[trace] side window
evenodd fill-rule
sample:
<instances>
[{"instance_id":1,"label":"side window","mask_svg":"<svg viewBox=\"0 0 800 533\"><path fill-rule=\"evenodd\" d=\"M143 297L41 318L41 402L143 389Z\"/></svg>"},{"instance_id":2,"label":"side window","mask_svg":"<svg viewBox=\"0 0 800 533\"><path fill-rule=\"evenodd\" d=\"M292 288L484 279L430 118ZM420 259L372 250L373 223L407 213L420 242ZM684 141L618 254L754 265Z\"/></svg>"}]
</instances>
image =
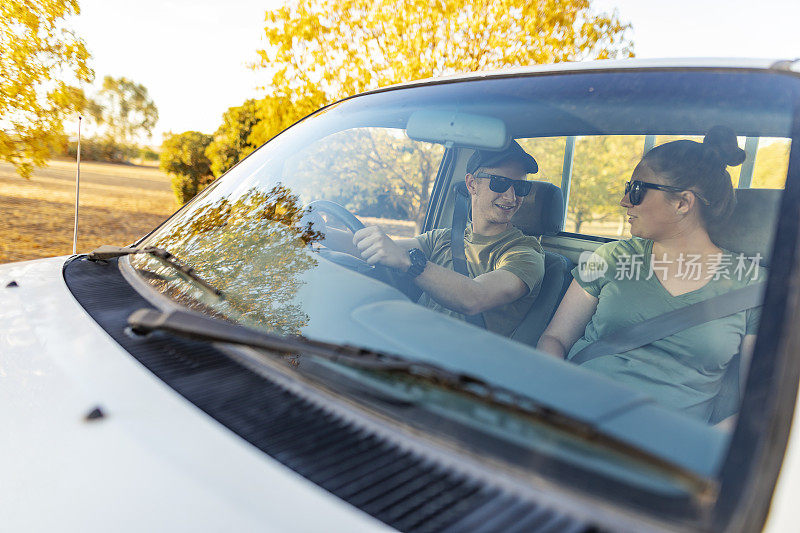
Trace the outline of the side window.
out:
<instances>
[{"instance_id":1,"label":"side window","mask_svg":"<svg viewBox=\"0 0 800 533\"><path fill-rule=\"evenodd\" d=\"M742 165L726 168L731 176L733 187L738 188L783 189L786 181L791 143L791 139L781 138L755 137L738 137L738 144L747 152L747 158ZM657 146L674 140L687 139L702 143L704 136L672 136L660 135L654 138L653 145Z\"/></svg>"},{"instance_id":2,"label":"side window","mask_svg":"<svg viewBox=\"0 0 800 533\"><path fill-rule=\"evenodd\" d=\"M408 139L403 130L384 128L356 128L335 133L313 143L304 150L294 155L285 165L284 174L290 176L304 203L323 198L340 204L352 212L366 225L377 225L392 237L409 237L418 234L426 213L431 191L444 150L442 146Z\"/></svg>"},{"instance_id":3,"label":"side window","mask_svg":"<svg viewBox=\"0 0 800 533\"><path fill-rule=\"evenodd\" d=\"M628 238L630 233L624 210L618 204L624 193L624 186L645 151L662 144L679 139L686 139L702 142L703 136L626 136L605 136L556 137L519 139L520 144L537 159L540 169L535 178L561 187L567 204L563 231L607 238ZM734 187L746 188L783 189L786 180L791 140L783 138L740 138L739 143L749 155L743 166L728 167Z\"/></svg>"},{"instance_id":4,"label":"side window","mask_svg":"<svg viewBox=\"0 0 800 533\"><path fill-rule=\"evenodd\" d=\"M564 230L568 232L615 238L630 236L623 210L618 204L624 193L624 186L642 155L645 144L645 136L583 136L551 138L525 139L520 143L540 162L540 171L535 178L561 186L567 202Z\"/></svg>"},{"instance_id":5,"label":"side window","mask_svg":"<svg viewBox=\"0 0 800 533\"><path fill-rule=\"evenodd\" d=\"M784 138L760 138L756 155L751 184L751 188L784 189L787 176L791 141Z\"/></svg>"}]
</instances>

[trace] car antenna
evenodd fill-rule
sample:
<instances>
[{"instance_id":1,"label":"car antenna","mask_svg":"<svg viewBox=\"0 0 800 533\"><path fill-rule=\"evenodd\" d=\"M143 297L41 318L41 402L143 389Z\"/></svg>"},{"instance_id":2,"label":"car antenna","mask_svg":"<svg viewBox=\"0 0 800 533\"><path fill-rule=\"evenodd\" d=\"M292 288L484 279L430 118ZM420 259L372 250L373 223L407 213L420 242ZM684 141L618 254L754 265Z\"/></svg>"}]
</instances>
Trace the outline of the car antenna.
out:
<instances>
[{"instance_id":1,"label":"car antenna","mask_svg":"<svg viewBox=\"0 0 800 533\"><path fill-rule=\"evenodd\" d=\"M76 189L75 198L75 207L74 230L72 254L76 254L77 245L78 227L79 205L79 195L80 173L81 138L81 125L82 117L79 113L78 120L78 128L77 151Z\"/></svg>"}]
</instances>

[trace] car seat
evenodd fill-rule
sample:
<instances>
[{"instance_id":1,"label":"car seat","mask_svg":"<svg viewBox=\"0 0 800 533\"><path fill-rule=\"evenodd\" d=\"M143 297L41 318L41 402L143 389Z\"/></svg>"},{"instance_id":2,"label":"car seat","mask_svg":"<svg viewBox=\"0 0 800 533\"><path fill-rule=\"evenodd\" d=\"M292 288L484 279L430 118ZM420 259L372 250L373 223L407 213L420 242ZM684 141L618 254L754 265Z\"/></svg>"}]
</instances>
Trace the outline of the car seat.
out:
<instances>
[{"instance_id":1,"label":"car seat","mask_svg":"<svg viewBox=\"0 0 800 533\"><path fill-rule=\"evenodd\" d=\"M741 253L748 257L761 256L760 266L769 267L770 255L775 224L780 204L780 198L783 191L778 189L737 189L736 194L736 205L728 224L711 233L711 239L717 246L735 253ZM738 353L729 364L723 379L721 390L714 400L711 423L716 423L739 411L741 392L741 386L739 377L740 357Z\"/></svg>"},{"instance_id":2,"label":"car seat","mask_svg":"<svg viewBox=\"0 0 800 533\"><path fill-rule=\"evenodd\" d=\"M572 279L571 272L574 265L568 258L556 253L545 250L545 272L540 288L539 294L526 315L510 337L514 340L535 346L542 333L547 326ZM535 181L529 195L513 218L512 223L526 234L540 237L544 235L555 235L563 229L564 209L563 193L559 187L547 182Z\"/></svg>"}]
</instances>

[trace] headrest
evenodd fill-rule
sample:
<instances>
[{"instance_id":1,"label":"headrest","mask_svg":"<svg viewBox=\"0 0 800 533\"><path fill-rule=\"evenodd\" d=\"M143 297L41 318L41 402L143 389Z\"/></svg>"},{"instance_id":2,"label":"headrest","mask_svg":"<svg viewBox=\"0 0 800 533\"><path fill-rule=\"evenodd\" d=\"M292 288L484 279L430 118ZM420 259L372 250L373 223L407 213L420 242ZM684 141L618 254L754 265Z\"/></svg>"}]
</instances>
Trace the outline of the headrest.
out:
<instances>
[{"instance_id":1,"label":"headrest","mask_svg":"<svg viewBox=\"0 0 800 533\"><path fill-rule=\"evenodd\" d=\"M525 199L517 213L513 216L512 223L526 234L531 235L555 235L563 229L564 209L563 193L559 187L545 181L533 181L531 192Z\"/></svg>"},{"instance_id":2,"label":"headrest","mask_svg":"<svg viewBox=\"0 0 800 533\"><path fill-rule=\"evenodd\" d=\"M736 206L731 216L723 227L711 233L711 239L718 246L724 249L751 257L760 254L762 258L761 265L766 266L770 261L772 242L777 216L780 206L780 198L783 191L779 189L736 189Z\"/></svg>"},{"instance_id":3,"label":"headrest","mask_svg":"<svg viewBox=\"0 0 800 533\"><path fill-rule=\"evenodd\" d=\"M563 220L563 196L560 188L547 182L533 180L531 192L524 200L520 208L513 218L512 223L527 235L554 235L562 230ZM464 182L459 180L453 187L453 191L469 198L469 193Z\"/></svg>"}]
</instances>

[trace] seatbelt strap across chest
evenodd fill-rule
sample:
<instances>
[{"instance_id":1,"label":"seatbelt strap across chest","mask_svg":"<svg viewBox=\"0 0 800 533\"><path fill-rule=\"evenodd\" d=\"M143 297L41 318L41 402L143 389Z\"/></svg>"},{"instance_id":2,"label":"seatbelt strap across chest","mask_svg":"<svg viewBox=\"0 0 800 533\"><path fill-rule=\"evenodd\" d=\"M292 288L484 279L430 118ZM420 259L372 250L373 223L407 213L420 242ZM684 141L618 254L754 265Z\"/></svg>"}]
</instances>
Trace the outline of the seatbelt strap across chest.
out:
<instances>
[{"instance_id":1,"label":"seatbelt strap across chest","mask_svg":"<svg viewBox=\"0 0 800 533\"><path fill-rule=\"evenodd\" d=\"M737 313L741 311L760 306L766 282L759 282L663 314L615 331L581 349L569 361L576 364L581 364L601 356L623 353L646 345L692 327Z\"/></svg>"},{"instance_id":2,"label":"seatbelt strap across chest","mask_svg":"<svg viewBox=\"0 0 800 533\"><path fill-rule=\"evenodd\" d=\"M468 270L465 251L464 237L470 205L470 197L466 187L465 183L461 182L452 187L455 193L455 200L451 233L451 246L453 265L453 270L458 273L471 278ZM466 321L481 328L485 328L485 322L481 313L474 315L465 315Z\"/></svg>"}]
</instances>

